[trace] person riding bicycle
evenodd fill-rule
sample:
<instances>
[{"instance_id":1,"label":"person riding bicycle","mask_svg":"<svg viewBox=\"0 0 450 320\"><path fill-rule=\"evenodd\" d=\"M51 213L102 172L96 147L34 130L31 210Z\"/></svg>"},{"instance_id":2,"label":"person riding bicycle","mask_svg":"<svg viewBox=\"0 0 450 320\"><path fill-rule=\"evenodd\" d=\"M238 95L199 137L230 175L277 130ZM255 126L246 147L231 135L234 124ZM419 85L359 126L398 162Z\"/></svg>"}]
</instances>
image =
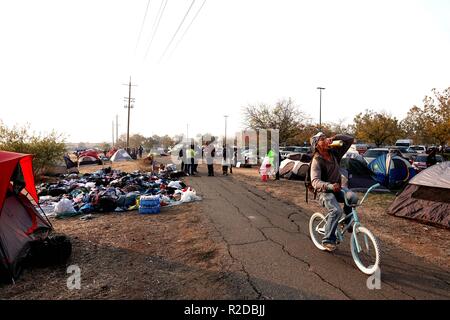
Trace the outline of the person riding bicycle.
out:
<instances>
[{"instance_id":1,"label":"person riding bicycle","mask_svg":"<svg viewBox=\"0 0 450 320\"><path fill-rule=\"evenodd\" d=\"M349 190L342 182L342 174L340 168L340 161L350 147L354 140L352 136L340 134L327 138L324 133L320 132L313 136L310 140L313 156L311 163L311 181L312 187L319 193L319 202L328 209L329 213L325 228L325 235L322 241L322 245L329 251L333 251L336 247L336 230L339 221L344 211L347 215L352 212L352 208L344 204L344 210L340 207L339 203L345 203L341 190L345 190L345 195L349 204L355 204L358 200L356 194ZM335 140L342 140L343 145L332 149L330 145ZM350 222L346 220L346 224ZM349 228L349 232L353 231Z\"/></svg>"}]
</instances>

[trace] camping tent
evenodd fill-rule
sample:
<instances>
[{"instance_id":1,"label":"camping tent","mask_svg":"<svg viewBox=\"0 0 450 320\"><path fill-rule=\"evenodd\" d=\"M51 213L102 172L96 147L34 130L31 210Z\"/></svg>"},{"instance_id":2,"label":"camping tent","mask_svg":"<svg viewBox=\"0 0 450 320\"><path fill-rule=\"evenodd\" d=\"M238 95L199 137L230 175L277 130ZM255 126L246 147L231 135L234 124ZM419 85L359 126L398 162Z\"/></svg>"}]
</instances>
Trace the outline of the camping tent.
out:
<instances>
[{"instance_id":1,"label":"camping tent","mask_svg":"<svg viewBox=\"0 0 450 320\"><path fill-rule=\"evenodd\" d=\"M446 161L432 166L421 172L411 179L403 191L394 201L387 210L387 213L392 215L416 220L420 222L450 229L450 161Z\"/></svg>"},{"instance_id":2,"label":"camping tent","mask_svg":"<svg viewBox=\"0 0 450 320\"><path fill-rule=\"evenodd\" d=\"M415 175L415 171L407 160L399 156L392 153L387 153L389 154L384 154L373 160L368 166L369 168L375 175L374 177L377 182L389 189L400 189Z\"/></svg>"},{"instance_id":3,"label":"camping tent","mask_svg":"<svg viewBox=\"0 0 450 320\"><path fill-rule=\"evenodd\" d=\"M348 180L348 188L354 191L360 192L364 192L373 185L377 183L374 177L375 175L369 168L366 162L363 157L358 154L355 155L351 154L352 155L342 158L340 164L342 173ZM389 190L382 186L380 186L373 191L380 192L389 192Z\"/></svg>"},{"instance_id":4,"label":"camping tent","mask_svg":"<svg viewBox=\"0 0 450 320\"><path fill-rule=\"evenodd\" d=\"M123 149L118 149L111 158L110 160L113 162L124 161L132 160L131 156L127 153L127 151Z\"/></svg>"},{"instance_id":5,"label":"camping tent","mask_svg":"<svg viewBox=\"0 0 450 320\"><path fill-rule=\"evenodd\" d=\"M309 167L309 163L304 162L300 161L296 161L288 159L286 159L281 162L280 167L280 177L282 177L291 180L304 180Z\"/></svg>"},{"instance_id":6,"label":"camping tent","mask_svg":"<svg viewBox=\"0 0 450 320\"><path fill-rule=\"evenodd\" d=\"M93 156L83 156L79 157L78 162L79 165L83 165L98 164L102 164L102 162L100 158L96 155L95 157Z\"/></svg>"},{"instance_id":7,"label":"camping tent","mask_svg":"<svg viewBox=\"0 0 450 320\"><path fill-rule=\"evenodd\" d=\"M16 279L20 272L20 264L27 255L30 243L35 240L46 238L52 226L39 214L26 195L20 193L23 189L28 192L29 197L38 203L38 196L35 187L32 166L32 155L0 151L0 259L0 276L8 276L9 278Z\"/></svg>"}]
</instances>

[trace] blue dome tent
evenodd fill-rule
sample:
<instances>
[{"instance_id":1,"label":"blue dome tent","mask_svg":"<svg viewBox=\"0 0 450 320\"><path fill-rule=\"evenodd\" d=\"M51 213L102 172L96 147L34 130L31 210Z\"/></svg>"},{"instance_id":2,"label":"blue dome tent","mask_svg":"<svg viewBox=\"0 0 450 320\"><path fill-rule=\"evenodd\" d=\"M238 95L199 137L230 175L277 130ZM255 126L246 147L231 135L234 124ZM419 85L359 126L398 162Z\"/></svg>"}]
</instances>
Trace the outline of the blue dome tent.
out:
<instances>
[{"instance_id":1,"label":"blue dome tent","mask_svg":"<svg viewBox=\"0 0 450 320\"><path fill-rule=\"evenodd\" d=\"M415 175L415 171L407 160L399 156L392 153L388 153L380 156L374 160L368 165L370 169L375 175L374 177L377 182L389 189L400 189Z\"/></svg>"}]
</instances>

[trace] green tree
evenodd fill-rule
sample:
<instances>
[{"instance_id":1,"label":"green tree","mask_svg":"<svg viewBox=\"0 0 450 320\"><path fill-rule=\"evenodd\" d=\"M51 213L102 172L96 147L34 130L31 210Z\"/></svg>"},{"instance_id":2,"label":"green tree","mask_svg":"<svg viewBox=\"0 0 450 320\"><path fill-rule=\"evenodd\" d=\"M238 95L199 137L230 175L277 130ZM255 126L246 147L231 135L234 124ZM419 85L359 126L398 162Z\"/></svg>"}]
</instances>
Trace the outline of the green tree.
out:
<instances>
[{"instance_id":1,"label":"green tree","mask_svg":"<svg viewBox=\"0 0 450 320\"><path fill-rule=\"evenodd\" d=\"M63 135L53 131L47 134L38 134L29 132L29 125L21 127L14 126L13 128L7 128L0 120L0 149L2 150L21 153L33 154L33 167L34 171L37 176L42 172L44 168L53 165L62 160L63 156L66 151L65 138Z\"/></svg>"},{"instance_id":2,"label":"green tree","mask_svg":"<svg viewBox=\"0 0 450 320\"><path fill-rule=\"evenodd\" d=\"M450 142L450 87L441 92L440 92L433 88L432 91L434 97L425 96L422 107L414 106L410 109L406 117L401 123L404 130L418 142L426 144L432 144L444 145Z\"/></svg>"},{"instance_id":3,"label":"green tree","mask_svg":"<svg viewBox=\"0 0 450 320\"><path fill-rule=\"evenodd\" d=\"M396 139L402 136L403 132L397 119L385 112L375 112L371 110L366 110L364 114L360 113L355 116L353 128L356 138L363 140L369 143L374 143L378 146L385 144L390 144L394 143Z\"/></svg>"},{"instance_id":4,"label":"green tree","mask_svg":"<svg viewBox=\"0 0 450 320\"><path fill-rule=\"evenodd\" d=\"M300 127L308 118L305 113L299 110L298 106L295 105L291 98L279 100L273 107L266 104L253 105L249 105L243 108L244 120L245 127L256 130L261 129L279 129L279 138L280 144L284 144L294 138L299 132Z\"/></svg>"}]
</instances>

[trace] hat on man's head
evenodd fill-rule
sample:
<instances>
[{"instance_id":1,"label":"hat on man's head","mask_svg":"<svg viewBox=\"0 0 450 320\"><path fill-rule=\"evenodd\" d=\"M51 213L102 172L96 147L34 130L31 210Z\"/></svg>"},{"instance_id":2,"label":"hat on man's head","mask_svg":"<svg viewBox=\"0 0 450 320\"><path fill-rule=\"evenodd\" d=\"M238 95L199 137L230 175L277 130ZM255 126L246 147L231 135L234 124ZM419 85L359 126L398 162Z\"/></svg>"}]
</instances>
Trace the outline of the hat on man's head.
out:
<instances>
[{"instance_id":1,"label":"hat on man's head","mask_svg":"<svg viewBox=\"0 0 450 320\"><path fill-rule=\"evenodd\" d=\"M312 151L314 154L317 145L321 137L325 137L326 135L322 132L318 132L317 134L310 138L310 142Z\"/></svg>"}]
</instances>

